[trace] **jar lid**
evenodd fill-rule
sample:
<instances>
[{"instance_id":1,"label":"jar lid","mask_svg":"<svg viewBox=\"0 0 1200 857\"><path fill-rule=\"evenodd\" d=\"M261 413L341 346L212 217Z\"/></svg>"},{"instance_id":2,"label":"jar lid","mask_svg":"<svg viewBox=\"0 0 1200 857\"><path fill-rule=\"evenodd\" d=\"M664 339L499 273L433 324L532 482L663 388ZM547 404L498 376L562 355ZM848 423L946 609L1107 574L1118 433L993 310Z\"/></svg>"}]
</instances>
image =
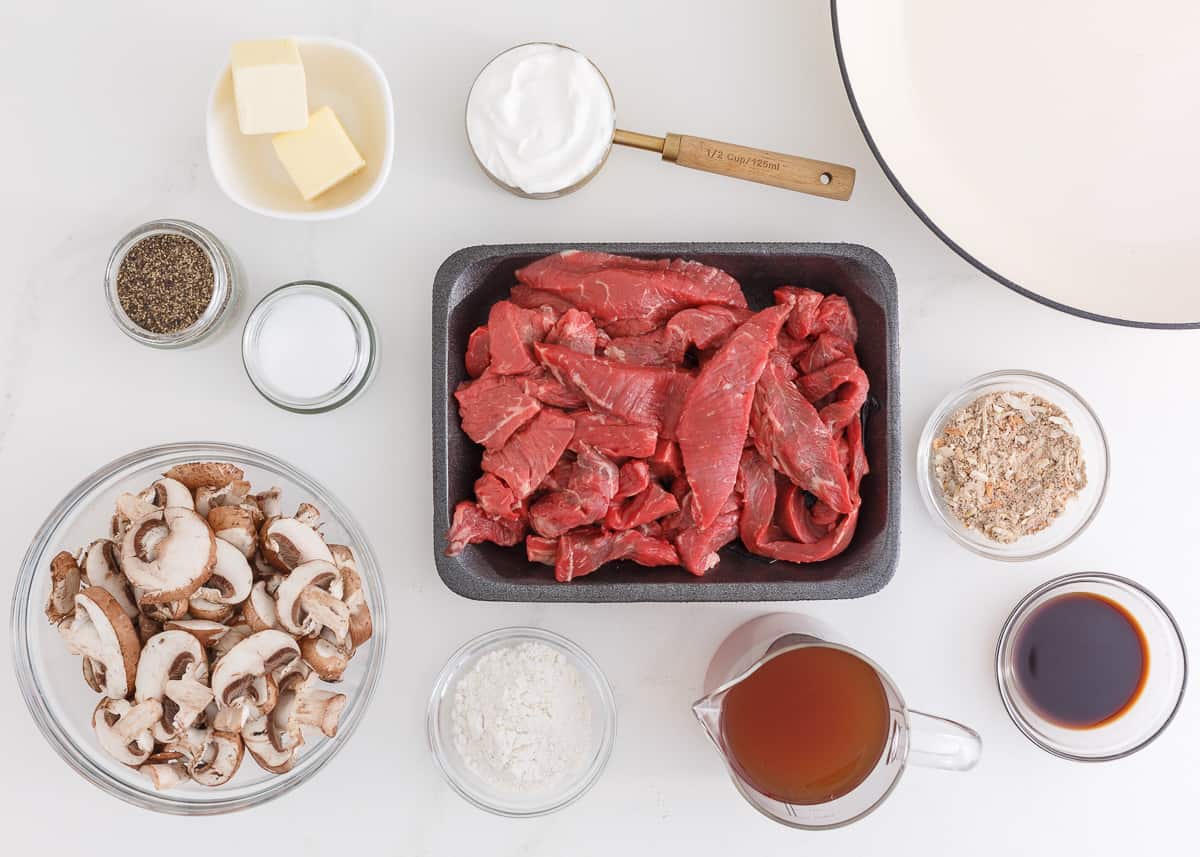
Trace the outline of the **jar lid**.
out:
<instances>
[{"instance_id":1,"label":"jar lid","mask_svg":"<svg viewBox=\"0 0 1200 857\"><path fill-rule=\"evenodd\" d=\"M243 329L242 346L243 365L252 384L266 399L281 408L298 413L322 413L353 400L371 383L377 366L378 343L375 329L362 306L345 290L321 281L297 281L280 287L267 294L252 310Z\"/></svg>"}]
</instances>

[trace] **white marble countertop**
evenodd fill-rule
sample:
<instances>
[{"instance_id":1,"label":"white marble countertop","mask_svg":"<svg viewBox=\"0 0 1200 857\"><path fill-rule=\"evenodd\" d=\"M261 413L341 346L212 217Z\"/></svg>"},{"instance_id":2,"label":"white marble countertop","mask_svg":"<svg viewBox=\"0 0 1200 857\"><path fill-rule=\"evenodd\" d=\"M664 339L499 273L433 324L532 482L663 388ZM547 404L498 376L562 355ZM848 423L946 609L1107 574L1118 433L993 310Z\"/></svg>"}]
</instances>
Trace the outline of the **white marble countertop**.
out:
<instances>
[{"instance_id":1,"label":"white marble countertop","mask_svg":"<svg viewBox=\"0 0 1200 857\"><path fill-rule=\"evenodd\" d=\"M1179 853L1200 793L1200 700L1192 692L1173 726L1151 747L1122 762L1091 766L1062 762L1028 744L1004 714L991 668L996 633L1014 602L1037 583L1070 570L1107 569L1140 579L1171 607L1194 646L1200 622L1200 570L1194 552L1200 464L1191 435L1200 411L1190 392L1200 333L1113 329L1054 312L1005 290L969 267L926 230L888 184L860 135L840 84L825 2L784 0L575 3L528 0L497 4L450 0L412 10L405 3L213 3L42 3L5 17L0 66L4 183L0 238L5 267L0 314L0 561L10 588L27 542L48 511L81 476L126 451L174 439L223 439L273 451L328 484L356 513L385 565L393 629L384 680L360 732L314 781L254 811L196 822L142 812L108 797L73 773L41 739L13 683L8 635L0 636L7 689L0 694L0 726L9 738L0 783L7 852L123 854L132 842L182 855L212 855L224 843L248 853L346 853L546 855L783 853L816 848L825 854ZM688 710L714 646L736 624L771 607L751 605L530 606L470 603L444 589L432 562L429 404L430 282L444 256L475 243L605 240L816 240L866 243L889 259L900 283L905 479L901 568L884 592L859 601L794 606L827 621L884 664L915 706L962 720L983 733L984 759L969 775L913 770L880 811L850 828L818 835L793 832L762 819L737 795ZM379 200L352 218L314 225L267 220L224 199L208 172L203 143L204 97L233 39L289 33L323 33L355 41L377 58L392 81L399 125L394 171ZM978 372L1015 366L1045 371L1078 388L1102 416L1112 445L1112 485L1092 530L1057 556L1023 565L996 564L963 551L938 530L921 506L910 466L922 421L946 391ZM430 683L448 653L481 630L526 622L568 634L599 659L615 687L621 717L609 770L580 804L540 820L506 821L469 807L440 780L424 744L424 710ZM462 114L467 87L480 65L505 46L540 37L573 44L593 57L612 81L622 125L647 132L689 132L849 163L860 170L852 203L835 203L670 167L643 153L620 150L586 191L552 203L524 201L504 194L480 175L465 145ZM364 302L383 335L382 369L365 397L328 415L301 417L275 409L255 393L242 373L237 337L248 306L272 287L303 276L339 282ZM214 229L241 258L249 283L237 319L202 347L161 354L127 340L108 319L100 281L114 240L139 222L170 215Z\"/></svg>"}]
</instances>

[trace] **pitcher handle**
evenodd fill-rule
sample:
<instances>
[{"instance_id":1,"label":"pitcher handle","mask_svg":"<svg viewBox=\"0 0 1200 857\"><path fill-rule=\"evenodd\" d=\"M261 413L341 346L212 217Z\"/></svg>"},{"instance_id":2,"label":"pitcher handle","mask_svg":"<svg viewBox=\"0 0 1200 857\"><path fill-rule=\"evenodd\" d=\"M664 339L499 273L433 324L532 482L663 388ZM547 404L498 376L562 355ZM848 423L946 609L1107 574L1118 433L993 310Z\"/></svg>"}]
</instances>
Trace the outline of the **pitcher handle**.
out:
<instances>
[{"instance_id":1,"label":"pitcher handle","mask_svg":"<svg viewBox=\"0 0 1200 857\"><path fill-rule=\"evenodd\" d=\"M951 720L912 710L908 710L910 728L908 761L917 766L956 771L971 770L979 760L982 750L982 742L978 733L966 726Z\"/></svg>"}]
</instances>

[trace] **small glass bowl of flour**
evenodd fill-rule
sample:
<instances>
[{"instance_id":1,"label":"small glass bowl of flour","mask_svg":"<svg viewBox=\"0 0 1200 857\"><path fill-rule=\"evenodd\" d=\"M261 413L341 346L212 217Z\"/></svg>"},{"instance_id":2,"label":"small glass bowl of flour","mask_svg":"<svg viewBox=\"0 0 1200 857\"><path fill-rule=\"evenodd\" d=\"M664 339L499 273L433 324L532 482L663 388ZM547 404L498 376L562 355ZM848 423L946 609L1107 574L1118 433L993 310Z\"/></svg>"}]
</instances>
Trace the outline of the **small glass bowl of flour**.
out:
<instances>
[{"instance_id":1,"label":"small glass bowl of flour","mask_svg":"<svg viewBox=\"0 0 1200 857\"><path fill-rule=\"evenodd\" d=\"M611 688L597 663L581 648L560 635L534 628L506 628L487 633L465 644L448 661L434 685L427 713L428 739L433 756L450 786L468 801L485 810L507 817L533 817L556 811L577 800L595 783L608 761L615 734L616 709Z\"/></svg>"},{"instance_id":2,"label":"small glass bowl of flour","mask_svg":"<svg viewBox=\"0 0 1200 857\"><path fill-rule=\"evenodd\" d=\"M378 342L374 326L361 305L347 292L331 284L313 280L289 283L267 294L252 310L243 329L242 350L244 367L251 382L264 397L277 406L296 413L319 413L329 411L354 399L365 390L373 378L378 364Z\"/></svg>"}]
</instances>

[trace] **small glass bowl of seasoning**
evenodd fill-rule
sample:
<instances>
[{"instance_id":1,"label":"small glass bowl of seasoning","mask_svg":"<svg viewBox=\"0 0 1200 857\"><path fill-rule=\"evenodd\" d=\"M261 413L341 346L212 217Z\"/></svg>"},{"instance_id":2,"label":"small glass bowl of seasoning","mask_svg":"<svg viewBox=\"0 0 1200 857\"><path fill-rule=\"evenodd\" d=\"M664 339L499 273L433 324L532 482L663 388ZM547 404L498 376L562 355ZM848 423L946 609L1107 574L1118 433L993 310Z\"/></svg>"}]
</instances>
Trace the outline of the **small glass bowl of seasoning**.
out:
<instances>
[{"instance_id":1,"label":"small glass bowl of seasoning","mask_svg":"<svg viewBox=\"0 0 1200 857\"><path fill-rule=\"evenodd\" d=\"M969 381L943 399L928 420L918 443L917 474L920 492L927 509L953 539L977 554L1000 561L1025 561L1047 556L1075 540L1096 517L1108 489L1109 446L1098 416L1077 392L1051 377L1033 371L1007 370L985 374Z\"/></svg>"},{"instance_id":2,"label":"small glass bowl of seasoning","mask_svg":"<svg viewBox=\"0 0 1200 857\"><path fill-rule=\"evenodd\" d=\"M263 396L278 407L297 413L321 413L338 407L357 397L372 381L378 364L378 342L375 328L363 307L345 290L321 281L297 281L277 288L265 296L251 311L244 328L242 342L243 363L250 381Z\"/></svg>"},{"instance_id":3,"label":"small glass bowl of seasoning","mask_svg":"<svg viewBox=\"0 0 1200 857\"><path fill-rule=\"evenodd\" d=\"M1086 572L1067 575L1042 584L1019 602L1001 630L996 656L997 680L1003 703L1014 723L1034 744L1059 757L1084 762L1108 761L1130 755L1153 741L1169 725L1178 711L1187 681L1187 655L1181 632L1170 612L1153 594L1133 580L1106 573Z\"/></svg>"},{"instance_id":4,"label":"small glass bowl of seasoning","mask_svg":"<svg viewBox=\"0 0 1200 857\"><path fill-rule=\"evenodd\" d=\"M112 316L124 334L143 344L160 348L177 348L195 343L215 331L235 302L239 286L236 264L228 249L208 230L188 221L164 219L146 223L132 230L119 241L110 256L105 273L105 293Z\"/></svg>"}]
</instances>

